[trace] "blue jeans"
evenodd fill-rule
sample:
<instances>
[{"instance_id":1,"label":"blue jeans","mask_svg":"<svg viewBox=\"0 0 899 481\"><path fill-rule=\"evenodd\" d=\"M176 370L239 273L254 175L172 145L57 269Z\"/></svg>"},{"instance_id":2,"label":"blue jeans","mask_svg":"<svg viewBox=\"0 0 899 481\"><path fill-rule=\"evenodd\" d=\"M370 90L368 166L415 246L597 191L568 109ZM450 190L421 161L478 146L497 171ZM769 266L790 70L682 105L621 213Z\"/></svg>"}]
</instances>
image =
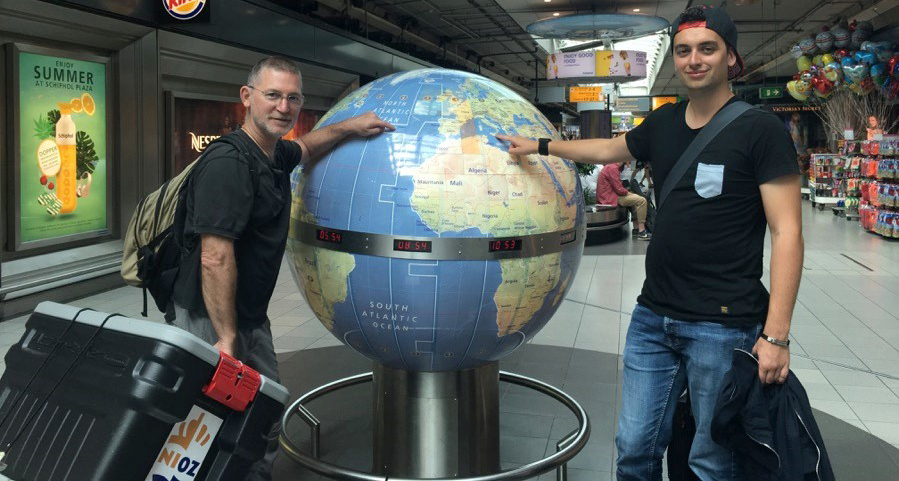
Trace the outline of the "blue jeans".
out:
<instances>
[{"instance_id":1,"label":"blue jeans","mask_svg":"<svg viewBox=\"0 0 899 481\"><path fill-rule=\"evenodd\" d=\"M681 321L658 315L642 305L637 305L633 312L625 344L621 411L616 435L618 480L661 480L663 455L671 439L674 407L683 390L688 386L697 430L690 453L689 466L703 481L739 480L743 477L734 452L719 445L711 439L710 426L716 401L724 376L731 366L733 349L752 350L760 331L760 325L746 326L730 326L713 322Z\"/></svg>"}]
</instances>

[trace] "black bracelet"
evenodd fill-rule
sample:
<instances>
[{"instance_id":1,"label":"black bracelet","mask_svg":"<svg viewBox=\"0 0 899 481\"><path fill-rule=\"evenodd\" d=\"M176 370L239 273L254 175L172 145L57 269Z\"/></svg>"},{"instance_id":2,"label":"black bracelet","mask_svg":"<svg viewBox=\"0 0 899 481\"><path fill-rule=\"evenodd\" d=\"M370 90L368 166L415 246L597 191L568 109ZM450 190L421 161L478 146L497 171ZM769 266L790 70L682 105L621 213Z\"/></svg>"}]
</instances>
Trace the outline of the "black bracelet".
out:
<instances>
[{"instance_id":1,"label":"black bracelet","mask_svg":"<svg viewBox=\"0 0 899 481\"><path fill-rule=\"evenodd\" d=\"M763 332L758 336L761 338L772 344L783 347L789 347L790 343L789 339L784 340L771 337Z\"/></svg>"},{"instance_id":2,"label":"black bracelet","mask_svg":"<svg viewBox=\"0 0 899 481\"><path fill-rule=\"evenodd\" d=\"M539 138L538 141L538 154L546 156L549 155L548 148L549 142L553 139L545 138Z\"/></svg>"}]
</instances>

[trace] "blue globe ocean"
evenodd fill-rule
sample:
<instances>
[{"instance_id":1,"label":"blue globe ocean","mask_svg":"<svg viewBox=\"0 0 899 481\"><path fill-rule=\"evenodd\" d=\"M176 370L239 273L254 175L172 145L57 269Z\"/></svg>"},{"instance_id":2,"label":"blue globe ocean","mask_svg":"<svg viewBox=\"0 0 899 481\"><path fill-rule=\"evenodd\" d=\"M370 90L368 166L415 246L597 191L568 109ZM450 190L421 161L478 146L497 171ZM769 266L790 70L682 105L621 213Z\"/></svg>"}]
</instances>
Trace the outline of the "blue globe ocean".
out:
<instances>
[{"instance_id":1,"label":"blue globe ocean","mask_svg":"<svg viewBox=\"0 0 899 481\"><path fill-rule=\"evenodd\" d=\"M344 98L320 120L317 129L371 110L397 127L396 131L364 139L355 138L342 143L325 157L292 174L293 199L288 254L293 275L311 309L332 334L355 350L390 367L416 371L443 371L473 368L505 356L534 336L555 313L574 279L583 249L583 235L561 252L519 258L457 261L392 258L344 252L302 241L294 235L295 223L362 233L431 238L480 238L529 236L582 227L584 220L583 195L574 164L552 156L511 156L494 135L499 133L559 138L549 121L530 103L499 83L470 73L440 69L427 69L394 74L374 81Z\"/></svg>"}]
</instances>

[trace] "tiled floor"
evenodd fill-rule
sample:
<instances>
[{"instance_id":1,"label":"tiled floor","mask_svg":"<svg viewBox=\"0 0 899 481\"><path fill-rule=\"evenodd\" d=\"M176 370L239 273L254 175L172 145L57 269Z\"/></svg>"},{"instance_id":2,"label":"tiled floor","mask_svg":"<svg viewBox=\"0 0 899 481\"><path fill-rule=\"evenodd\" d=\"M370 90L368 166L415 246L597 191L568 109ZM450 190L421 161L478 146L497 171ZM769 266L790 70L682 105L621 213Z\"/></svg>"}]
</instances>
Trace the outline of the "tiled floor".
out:
<instances>
[{"instance_id":1,"label":"tiled floor","mask_svg":"<svg viewBox=\"0 0 899 481\"><path fill-rule=\"evenodd\" d=\"M856 224L813 209L806 203L804 213L806 248L803 278L791 331L792 369L805 386L814 408L834 416L899 447L899 243L863 232ZM532 344L565 347L618 355L622 350L631 310L643 280L645 243L627 239L614 244L587 248L579 271L566 300L547 327L532 340ZM301 350L341 345L319 323L294 286L294 282L285 265L270 307L276 349L284 362ZM70 304L140 318L141 292L133 288L121 288L75 301ZM25 317L0 323L0 355L21 338ZM603 459L611 461L611 453L596 453ZM154 310L150 317L158 322L162 317Z\"/></svg>"}]
</instances>

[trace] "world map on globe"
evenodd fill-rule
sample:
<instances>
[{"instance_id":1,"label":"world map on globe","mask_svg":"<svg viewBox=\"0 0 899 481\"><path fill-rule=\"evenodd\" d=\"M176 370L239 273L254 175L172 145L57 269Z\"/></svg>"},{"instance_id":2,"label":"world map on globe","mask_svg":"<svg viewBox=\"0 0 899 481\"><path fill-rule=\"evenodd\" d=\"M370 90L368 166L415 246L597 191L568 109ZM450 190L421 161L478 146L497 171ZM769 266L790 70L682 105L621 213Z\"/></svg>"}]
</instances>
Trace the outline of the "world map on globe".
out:
<instances>
[{"instance_id":1,"label":"world map on globe","mask_svg":"<svg viewBox=\"0 0 899 481\"><path fill-rule=\"evenodd\" d=\"M317 129L371 110L394 125L397 130L370 137L349 139L318 160L300 167L292 175L291 235L288 244L289 266L310 308L331 333L351 348L389 367L414 371L446 371L473 368L498 359L518 348L539 331L558 309L573 281L583 250L583 235L562 251L529 257L476 260L406 259L344 252L301 240L295 233L298 224L362 233L431 238L504 238L549 233L584 225L583 193L573 163L553 156L512 156L494 134L513 134L533 138L559 138L549 121L525 99L499 83L471 73L441 69L426 69L394 74L369 83L342 99L316 124Z\"/></svg>"}]
</instances>

